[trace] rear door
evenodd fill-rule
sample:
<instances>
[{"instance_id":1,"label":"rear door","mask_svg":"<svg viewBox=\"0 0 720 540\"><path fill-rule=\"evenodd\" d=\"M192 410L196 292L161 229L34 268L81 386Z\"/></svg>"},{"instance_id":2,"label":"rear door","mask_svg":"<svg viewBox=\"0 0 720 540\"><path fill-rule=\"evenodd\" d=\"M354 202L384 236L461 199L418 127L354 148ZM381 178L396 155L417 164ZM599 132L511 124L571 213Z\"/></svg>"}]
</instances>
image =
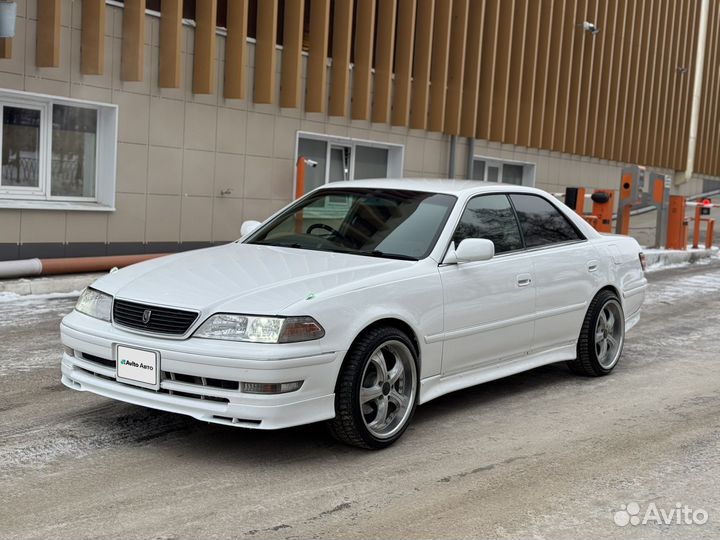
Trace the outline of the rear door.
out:
<instances>
[{"instance_id":1,"label":"rear door","mask_svg":"<svg viewBox=\"0 0 720 540\"><path fill-rule=\"evenodd\" d=\"M453 235L453 241L456 246L465 238L482 238L494 241L496 254L491 260L439 266L444 298L444 317L445 327L443 351L443 375L451 375L526 354L532 345L535 293L531 260L524 251L519 227L509 200L506 194L488 194L475 196L469 201Z\"/></svg>"},{"instance_id":2,"label":"rear door","mask_svg":"<svg viewBox=\"0 0 720 540\"><path fill-rule=\"evenodd\" d=\"M510 197L519 221L528 255L533 264L536 296L536 316L532 351L547 350L574 342L578 337L588 304L595 289L600 265L595 251L586 239L552 202L540 195L513 193Z\"/></svg>"}]
</instances>

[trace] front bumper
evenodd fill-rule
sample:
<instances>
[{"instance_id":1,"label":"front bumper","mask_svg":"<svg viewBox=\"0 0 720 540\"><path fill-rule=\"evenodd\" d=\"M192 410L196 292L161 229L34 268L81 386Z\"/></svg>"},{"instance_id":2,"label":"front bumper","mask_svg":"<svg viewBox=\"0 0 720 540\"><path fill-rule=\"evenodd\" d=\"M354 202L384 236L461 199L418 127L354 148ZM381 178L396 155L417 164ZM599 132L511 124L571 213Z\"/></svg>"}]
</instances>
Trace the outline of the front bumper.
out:
<instances>
[{"instance_id":1,"label":"front bumper","mask_svg":"<svg viewBox=\"0 0 720 540\"><path fill-rule=\"evenodd\" d=\"M188 415L203 421L259 429L278 429L334 418L334 388L344 351L324 352L316 344L276 345L235 343L196 339L174 340L133 333L73 311L61 323L61 339L65 349L62 360L62 383L68 387L147 407ZM114 350L117 344L139 347L159 351L161 380L158 391L116 381ZM300 390L283 394L264 395L243 393L238 386L238 382L278 383L303 380Z\"/></svg>"}]
</instances>

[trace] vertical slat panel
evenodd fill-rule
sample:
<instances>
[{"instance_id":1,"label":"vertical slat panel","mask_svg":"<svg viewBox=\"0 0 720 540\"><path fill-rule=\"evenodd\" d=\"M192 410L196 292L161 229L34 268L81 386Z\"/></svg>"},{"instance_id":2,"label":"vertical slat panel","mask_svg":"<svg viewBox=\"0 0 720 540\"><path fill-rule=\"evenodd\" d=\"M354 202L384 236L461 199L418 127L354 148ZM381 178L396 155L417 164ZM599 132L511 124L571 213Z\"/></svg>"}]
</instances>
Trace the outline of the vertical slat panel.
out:
<instances>
[{"instance_id":1,"label":"vertical slat panel","mask_svg":"<svg viewBox=\"0 0 720 540\"><path fill-rule=\"evenodd\" d=\"M182 15L182 0L163 0L160 25L160 34L159 87L164 88L179 88L181 83L181 76L182 72L181 59Z\"/></svg>"},{"instance_id":2,"label":"vertical slat panel","mask_svg":"<svg viewBox=\"0 0 720 540\"><path fill-rule=\"evenodd\" d=\"M586 32L585 34L579 94L576 105L574 130L570 137L569 146L574 154L581 154L585 152L585 146L587 137L591 95L593 87L599 86L601 80L594 78L596 72L595 63L601 61L602 36L598 34L593 35ZM600 8L598 0L588 0L586 19L592 21L601 29L606 27L601 17ZM608 6L605 0L602 5Z\"/></svg>"},{"instance_id":3,"label":"vertical slat panel","mask_svg":"<svg viewBox=\"0 0 720 540\"><path fill-rule=\"evenodd\" d=\"M550 70L551 48L552 37L554 33L553 20L553 14L555 10L555 0L540 0L539 26L540 30L538 41L537 69L535 75L535 86L533 100L530 147L541 148L545 118L550 110L550 102L545 99L548 94L548 74ZM551 58L555 63L555 57Z\"/></svg>"},{"instance_id":4,"label":"vertical slat panel","mask_svg":"<svg viewBox=\"0 0 720 540\"><path fill-rule=\"evenodd\" d=\"M550 49L547 78L546 103L547 108L544 117L541 142L540 148L552 149L553 143L558 103L559 79L560 64L569 51L564 51L562 46L565 27L566 0L555 0L553 8L552 21L552 32L550 36Z\"/></svg>"},{"instance_id":5,"label":"vertical slat panel","mask_svg":"<svg viewBox=\"0 0 720 540\"><path fill-rule=\"evenodd\" d=\"M59 67L60 63L61 7L61 0L37 0L37 14L38 18L37 25L36 56L36 63L37 67Z\"/></svg>"},{"instance_id":6,"label":"vertical slat panel","mask_svg":"<svg viewBox=\"0 0 720 540\"><path fill-rule=\"evenodd\" d=\"M349 87L350 54L351 48L353 5L353 0L335 0L334 7L331 81L329 115L334 116L345 116L347 112L347 106Z\"/></svg>"},{"instance_id":7,"label":"vertical slat panel","mask_svg":"<svg viewBox=\"0 0 720 540\"><path fill-rule=\"evenodd\" d=\"M628 117L627 138L624 147L624 160L634 163L638 163L639 147L641 134L640 133L644 116L644 111L650 98L649 85L647 74L648 63L652 61L650 51L653 46L652 37L652 29L655 18L656 4L660 4L658 0L645 3L643 0L644 12L641 18L642 23L640 28L642 33L639 38L638 47L638 53L636 57L637 67L634 87L635 91L632 96L633 113Z\"/></svg>"},{"instance_id":8,"label":"vertical slat panel","mask_svg":"<svg viewBox=\"0 0 720 540\"><path fill-rule=\"evenodd\" d=\"M453 0L447 85L445 117L444 122L444 132L453 135L460 134L460 121L465 62L469 0Z\"/></svg>"},{"instance_id":9,"label":"vertical slat panel","mask_svg":"<svg viewBox=\"0 0 720 540\"><path fill-rule=\"evenodd\" d=\"M216 76L215 64L216 52L216 32L217 10L217 0L196 0L196 22L193 79L193 93L198 94L213 94Z\"/></svg>"},{"instance_id":10,"label":"vertical slat panel","mask_svg":"<svg viewBox=\"0 0 720 540\"><path fill-rule=\"evenodd\" d=\"M82 5L81 57L81 70L83 74L90 75L101 75L104 70L105 28L105 10L106 12L105 0L83 0Z\"/></svg>"},{"instance_id":11,"label":"vertical slat panel","mask_svg":"<svg viewBox=\"0 0 720 540\"><path fill-rule=\"evenodd\" d=\"M324 112L327 99L327 57L329 33L329 16L330 0L311 0L310 17L310 43L307 67L306 112Z\"/></svg>"},{"instance_id":12,"label":"vertical slat panel","mask_svg":"<svg viewBox=\"0 0 720 540\"><path fill-rule=\"evenodd\" d=\"M523 85L532 83L522 80L524 65L524 56L526 44L527 15L528 9L528 0L516 0L512 36L512 48L510 58L509 81L507 89L507 109L503 142L517 144L518 127L521 101L520 97Z\"/></svg>"},{"instance_id":13,"label":"vertical slat panel","mask_svg":"<svg viewBox=\"0 0 720 540\"><path fill-rule=\"evenodd\" d=\"M375 0L357 0L356 38L351 111L352 119L359 120L368 120L370 115L370 95L372 61L374 48L374 42L373 37L374 33L376 4Z\"/></svg>"},{"instance_id":14,"label":"vertical slat panel","mask_svg":"<svg viewBox=\"0 0 720 540\"><path fill-rule=\"evenodd\" d=\"M583 32L576 27L578 0L569 0L566 5L565 15L562 22L563 30L562 48L563 52L560 62L557 100L558 100L555 117L555 127L552 146L552 150L564 151L565 133L567 126L571 84L576 81L572 80L573 59L576 55L575 48L575 38L577 34Z\"/></svg>"},{"instance_id":15,"label":"vertical slat panel","mask_svg":"<svg viewBox=\"0 0 720 540\"><path fill-rule=\"evenodd\" d=\"M493 117L493 99L499 25L500 5L500 0L486 0L486 6L482 44L481 68L476 133L477 138L489 140L490 136L490 130Z\"/></svg>"},{"instance_id":16,"label":"vertical slat panel","mask_svg":"<svg viewBox=\"0 0 720 540\"><path fill-rule=\"evenodd\" d=\"M703 82L699 120L698 138L696 152L695 167L698 172L710 174L712 155L714 148L713 142L716 129L715 120L715 92L717 91L715 66L717 61L717 44L718 38L717 17L717 6L716 2L711 2L708 17L708 25L706 51L704 63Z\"/></svg>"},{"instance_id":17,"label":"vertical slat panel","mask_svg":"<svg viewBox=\"0 0 720 540\"><path fill-rule=\"evenodd\" d=\"M390 116L390 106L395 35L395 26L397 10L396 0L384 0L379 3L376 43L374 87L372 117L372 121L376 123L388 123Z\"/></svg>"},{"instance_id":18,"label":"vertical slat panel","mask_svg":"<svg viewBox=\"0 0 720 540\"><path fill-rule=\"evenodd\" d=\"M262 0L257 6L257 22L254 69L254 94L253 99L255 103L272 104L275 88L276 43L278 4L277 0ZM323 85L325 80L323 76Z\"/></svg>"},{"instance_id":19,"label":"vertical slat panel","mask_svg":"<svg viewBox=\"0 0 720 540\"><path fill-rule=\"evenodd\" d=\"M704 173L713 176L718 176L718 165L719 155L718 148L720 145L720 104L718 101L718 93L720 93L720 71L717 66L720 61L720 7L715 1L712 11L712 15L708 21L709 25L714 28L715 39L713 41L712 49L713 59L708 75L712 82L712 89L710 93L712 104L708 120L710 127L710 135L705 142L706 153L708 157Z\"/></svg>"},{"instance_id":20,"label":"vertical slat panel","mask_svg":"<svg viewBox=\"0 0 720 540\"><path fill-rule=\"evenodd\" d=\"M498 38L496 50L495 81L493 92L492 105L493 111L490 132L490 140L497 141L502 141L504 136L507 113L510 67L510 61L513 47L512 38L513 23L515 11L515 2L509 2L501 0L498 27Z\"/></svg>"},{"instance_id":21,"label":"vertical slat panel","mask_svg":"<svg viewBox=\"0 0 720 540\"><path fill-rule=\"evenodd\" d=\"M693 5L696 0L680 0L682 7L680 23L678 32L680 36L677 45L677 49L675 85L673 97L673 113L669 121L668 134L667 133L666 144L663 153L666 158L666 165L675 166L680 136L679 133L679 121L678 117L682 108L683 92L684 86L689 76L689 66L686 62L687 49L690 45L688 30L693 17Z\"/></svg>"},{"instance_id":22,"label":"vertical slat panel","mask_svg":"<svg viewBox=\"0 0 720 540\"><path fill-rule=\"evenodd\" d=\"M409 120L413 54L417 0L399 0L395 60L395 69L394 90L391 121L393 126L407 126Z\"/></svg>"},{"instance_id":23,"label":"vertical slat panel","mask_svg":"<svg viewBox=\"0 0 720 540\"><path fill-rule=\"evenodd\" d=\"M570 83L568 87L567 102L565 116L565 124L560 146L565 152L574 153L574 138L577 124L579 108L578 102L581 92L583 65L586 47L592 47L592 35L578 26L587 19L587 0L577 0L575 20L581 22L575 22L573 33L572 59L569 74Z\"/></svg>"},{"instance_id":24,"label":"vertical slat panel","mask_svg":"<svg viewBox=\"0 0 720 540\"><path fill-rule=\"evenodd\" d=\"M126 0L122 14L122 38L121 79L124 81L142 81L144 68L144 48L145 26L145 0Z\"/></svg>"},{"instance_id":25,"label":"vertical slat panel","mask_svg":"<svg viewBox=\"0 0 720 540\"><path fill-rule=\"evenodd\" d=\"M652 157L657 135L655 131L657 127L657 106L662 89L663 78L667 76L667 57L672 41L672 30L669 23L674 2L668 2L662 1L656 8L652 31L653 35L650 51L652 62L648 75L650 82L650 99L643 111L643 121L641 126L639 139L640 149L637 159L638 163L656 164L654 160L650 161Z\"/></svg>"},{"instance_id":26,"label":"vertical slat panel","mask_svg":"<svg viewBox=\"0 0 720 540\"><path fill-rule=\"evenodd\" d=\"M540 31L541 11L543 2L539 0L529 0L528 5L526 29L522 74L520 84L520 105L518 121L518 129L515 143L522 146L530 146L532 124L534 109L534 98L536 90L542 83L537 81ZM543 33L547 31L547 27L542 29Z\"/></svg>"},{"instance_id":27,"label":"vertical slat panel","mask_svg":"<svg viewBox=\"0 0 720 540\"><path fill-rule=\"evenodd\" d=\"M628 120L627 114L628 110L627 101L634 91L630 86L630 79L632 68L631 60L634 47L633 46L634 40L637 40L637 35L636 27L640 25L641 20L636 17L637 0L628 0L628 8L625 28L623 54L621 64L622 68L619 80L619 91L617 112L614 129L608 135L611 139L612 143L610 155L610 159L621 160L623 144L623 136Z\"/></svg>"},{"instance_id":28,"label":"vertical slat panel","mask_svg":"<svg viewBox=\"0 0 720 540\"><path fill-rule=\"evenodd\" d=\"M418 0L416 23L416 37L413 61L413 75L411 96L410 127L414 129L426 129L427 125L432 49L432 39L434 27L434 0Z\"/></svg>"},{"instance_id":29,"label":"vertical slat panel","mask_svg":"<svg viewBox=\"0 0 720 540\"><path fill-rule=\"evenodd\" d=\"M430 98L429 108L428 131L443 131L446 97L446 88L449 54L450 30L452 10L452 0L436 0L435 6L431 75Z\"/></svg>"},{"instance_id":30,"label":"vertical slat panel","mask_svg":"<svg viewBox=\"0 0 720 540\"><path fill-rule=\"evenodd\" d=\"M676 120L675 137L676 145L673 160L674 164L672 168L676 170L684 170L686 166L691 104L695 71L694 61L696 53L697 41L697 34L699 26L700 6L700 1L692 1L690 15L685 33L687 37L683 65L689 69L684 77L680 99L680 106Z\"/></svg>"},{"instance_id":31,"label":"vertical slat panel","mask_svg":"<svg viewBox=\"0 0 720 540\"><path fill-rule=\"evenodd\" d=\"M281 68L280 106L284 108L297 108L300 103L302 72L301 74L302 60L302 50L304 15L304 0L285 0L284 8L282 64Z\"/></svg>"},{"instance_id":32,"label":"vertical slat panel","mask_svg":"<svg viewBox=\"0 0 720 540\"><path fill-rule=\"evenodd\" d=\"M248 20L248 0L231 0L227 6L227 32L225 52L224 81L223 95L227 99L245 99L245 72L247 49L246 43Z\"/></svg>"},{"instance_id":33,"label":"vertical slat panel","mask_svg":"<svg viewBox=\"0 0 720 540\"><path fill-rule=\"evenodd\" d=\"M614 52L614 34L618 32L617 25L617 16L618 0L611 0L601 3L599 9L601 13L601 34L593 65L593 83L591 87L588 124L583 148L583 152L590 155L599 156L600 152L597 148L596 144L605 129L608 112L608 101L610 81L610 74Z\"/></svg>"},{"instance_id":34,"label":"vertical slat panel","mask_svg":"<svg viewBox=\"0 0 720 540\"><path fill-rule=\"evenodd\" d=\"M668 156L669 150L672 144L670 131L673 124L672 120L678 105L679 85L682 77L681 56L681 46L683 38L682 31L688 7L687 0L680 0L671 3L675 11L671 21L673 33L670 58L668 63L667 86L667 92L658 102L660 121L658 131L660 139L657 151L656 158L661 167L668 167L671 162Z\"/></svg>"},{"instance_id":35,"label":"vertical slat panel","mask_svg":"<svg viewBox=\"0 0 720 540\"><path fill-rule=\"evenodd\" d=\"M472 0L469 5L467 37L462 96L462 109L460 129L460 135L467 137L475 137L476 128L480 77L480 68L482 56L482 46L485 6L485 0Z\"/></svg>"},{"instance_id":36,"label":"vertical slat panel","mask_svg":"<svg viewBox=\"0 0 720 540\"><path fill-rule=\"evenodd\" d=\"M597 146L596 155L605 159L610 159L613 151L613 142L620 110L620 97L623 62L625 55L625 32L628 27L628 17L629 9L627 0L619 0L618 14L613 41L613 60L609 74L610 84L608 99L608 106L604 130Z\"/></svg>"},{"instance_id":37,"label":"vertical slat panel","mask_svg":"<svg viewBox=\"0 0 720 540\"><path fill-rule=\"evenodd\" d=\"M12 58L12 38L0 38L0 59L8 59Z\"/></svg>"}]
</instances>

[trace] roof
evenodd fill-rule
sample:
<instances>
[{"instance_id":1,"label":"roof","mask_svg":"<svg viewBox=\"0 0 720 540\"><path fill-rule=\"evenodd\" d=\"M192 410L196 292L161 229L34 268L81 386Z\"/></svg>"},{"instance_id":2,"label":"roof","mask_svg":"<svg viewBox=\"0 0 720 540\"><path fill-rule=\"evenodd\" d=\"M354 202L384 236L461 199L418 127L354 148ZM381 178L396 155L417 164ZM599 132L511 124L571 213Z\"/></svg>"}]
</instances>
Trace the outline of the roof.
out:
<instances>
[{"instance_id":1,"label":"roof","mask_svg":"<svg viewBox=\"0 0 720 540\"><path fill-rule=\"evenodd\" d=\"M397 189L450 194L455 195L484 192L505 192L509 191L520 192L539 192L540 190L533 188L508 184L470 180L431 179L409 178L387 178L383 179L358 180L328 183L321 187L328 188L366 188Z\"/></svg>"}]
</instances>

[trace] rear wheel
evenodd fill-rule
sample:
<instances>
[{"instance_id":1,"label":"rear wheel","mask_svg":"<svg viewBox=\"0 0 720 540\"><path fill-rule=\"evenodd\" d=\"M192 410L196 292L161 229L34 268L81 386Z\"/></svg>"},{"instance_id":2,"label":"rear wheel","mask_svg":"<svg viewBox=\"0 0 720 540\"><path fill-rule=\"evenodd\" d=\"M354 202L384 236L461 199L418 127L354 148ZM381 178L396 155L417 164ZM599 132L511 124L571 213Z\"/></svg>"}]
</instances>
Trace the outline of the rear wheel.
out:
<instances>
[{"instance_id":1,"label":"rear wheel","mask_svg":"<svg viewBox=\"0 0 720 540\"><path fill-rule=\"evenodd\" d=\"M416 350L406 334L392 326L369 330L357 340L347 355L338 379L335 402L336 417L328 423L334 437L344 443L368 449L379 449L389 446L402 435L413 416L416 404L418 381Z\"/></svg>"},{"instance_id":2,"label":"rear wheel","mask_svg":"<svg viewBox=\"0 0 720 540\"><path fill-rule=\"evenodd\" d=\"M577 345L577 356L576 360L568 362L568 366L576 373L588 376L601 376L609 374L617 364L622 353L625 334L623 309L618 298L612 291L606 290L599 292L591 303L585 318Z\"/></svg>"}]
</instances>

